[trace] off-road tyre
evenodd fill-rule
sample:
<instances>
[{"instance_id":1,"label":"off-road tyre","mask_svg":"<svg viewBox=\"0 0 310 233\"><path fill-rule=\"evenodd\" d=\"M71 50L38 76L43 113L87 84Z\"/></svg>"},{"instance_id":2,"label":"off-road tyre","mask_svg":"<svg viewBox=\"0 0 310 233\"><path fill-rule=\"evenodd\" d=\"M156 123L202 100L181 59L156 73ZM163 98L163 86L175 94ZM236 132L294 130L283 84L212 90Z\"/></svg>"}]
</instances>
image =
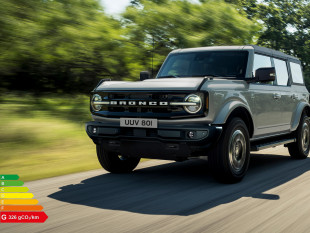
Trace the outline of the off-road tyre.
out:
<instances>
[{"instance_id":1,"label":"off-road tyre","mask_svg":"<svg viewBox=\"0 0 310 233\"><path fill-rule=\"evenodd\" d=\"M294 133L294 135L296 138L296 142L287 145L291 158L296 159L306 159L308 156L310 148L310 123L307 115L306 114L302 114L302 116L299 125L297 129Z\"/></svg>"},{"instance_id":2,"label":"off-road tyre","mask_svg":"<svg viewBox=\"0 0 310 233\"><path fill-rule=\"evenodd\" d=\"M209 163L209 167L214 177L221 182L226 183L235 183L241 181L245 175L248 169L250 158L250 146L249 133L246 125L242 119L235 117L230 120L224 127L220 138L216 145L212 148L209 154L208 159Z\"/></svg>"},{"instance_id":3,"label":"off-road tyre","mask_svg":"<svg viewBox=\"0 0 310 233\"><path fill-rule=\"evenodd\" d=\"M96 146L97 152L97 156L100 163L103 168L107 171L111 173L127 173L133 171L139 163L140 162L140 158L134 158L117 155L116 153L112 153L110 152L104 151L103 147L99 145Z\"/></svg>"}]
</instances>

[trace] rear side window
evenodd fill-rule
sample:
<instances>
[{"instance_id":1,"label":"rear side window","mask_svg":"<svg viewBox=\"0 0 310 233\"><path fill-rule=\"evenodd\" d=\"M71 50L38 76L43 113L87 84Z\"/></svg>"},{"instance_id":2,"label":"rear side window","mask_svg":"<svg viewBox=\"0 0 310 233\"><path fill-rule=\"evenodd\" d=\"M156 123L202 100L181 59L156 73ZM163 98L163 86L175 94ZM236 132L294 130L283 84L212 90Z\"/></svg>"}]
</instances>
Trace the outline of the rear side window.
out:
<instances>
[{"instance_id":1,"label":"rear side window","mask_svg":"<svg viewBox=\"0 0 310 233\"><path fill-rule=\"evenodd\" d=\"M255 54L254 59L253 70L253 74L255 77L255 73L257 69L262 68L272 67L271 58L269 57L257 54Z\"/></svg>"},{"instance_id":2,"label":"rear side window","mask_svg":"<svg viewBox=\"0 0 310 233\"><path fill-rule=\"evenodd\" d=\"M278 85L287 86L289 77L288 75L288 71L286 62L284 60L274 59L275 69L276 69L277 83Z\"/></svg>"},{"instance_id":3,"label":"rear side window","mask_svg":"<svg viewBox=\"0 0 310 233\"><path fill-rule=\"evenodd\" d=\"M296 63L290 62L291 71L292 75L293 83L303 84L304 83L303 80L302 70L300 65Z\"/></svg>"}]
</instances>

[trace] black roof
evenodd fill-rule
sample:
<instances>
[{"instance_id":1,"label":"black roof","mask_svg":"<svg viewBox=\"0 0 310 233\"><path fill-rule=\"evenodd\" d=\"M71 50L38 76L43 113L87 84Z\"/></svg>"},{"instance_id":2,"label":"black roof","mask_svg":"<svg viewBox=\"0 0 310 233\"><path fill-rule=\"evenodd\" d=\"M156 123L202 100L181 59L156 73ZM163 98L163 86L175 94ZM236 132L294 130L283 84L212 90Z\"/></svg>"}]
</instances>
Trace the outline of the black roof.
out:
<instances>
[{"instance_id":1,"label":"black roof","mask_svg":"<svg viewBox=\"0 0 310 233\"><path fill-rule=\"evenodd\" d=\"M258 46L256 45L248 45L254 48L255 52L260 53L258 54L266 55L282 59L288 60L292 60L296 62L300 63L300 60L297 58L293 56L288 55L282 52L267 48Z\"/></svg>"},{"instance_id":2,"label":"black roof","mask_svg":"<svg viewBox=\"0 0 310 233\"><path fill-rule=\"evenodd\" d=\"M172 51L171 53L180 53L206 51L219 50L217 51L234 50L248 50L253 48L256 53L281 59L286 60L292 61L299 64L301 63L299 59L293 56L288 55L282 52L267 48L258 46L256 45L243 45L241 46L215 46L203 47L193 48L177 49Z\"/></svg>"}]
</instances>

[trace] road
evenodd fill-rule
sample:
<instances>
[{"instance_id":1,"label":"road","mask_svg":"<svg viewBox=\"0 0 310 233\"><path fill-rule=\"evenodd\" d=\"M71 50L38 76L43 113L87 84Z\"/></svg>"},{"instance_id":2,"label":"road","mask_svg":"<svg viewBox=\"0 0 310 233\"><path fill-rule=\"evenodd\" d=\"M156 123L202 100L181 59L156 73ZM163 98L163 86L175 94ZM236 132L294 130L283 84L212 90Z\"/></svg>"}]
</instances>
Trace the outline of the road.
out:
<instances>
[{"instance_id":1,"label":"road","mask_svg":"<svg viewBox=\"0 0 310 233\"><path fill-rule=\"evenodd\" d=\"M252 154L250 166L247 176L241 183L230 185L220 184L213 180L206 169L206 161L200 161L194 160L181 163L154 160L141 163L132 174L107 174L104 170L98 170L29 182L25 184L43 207L49 218L45 223L37 224L0 224L0 232L114 232L213 232L310 232L310 158L301 161L291 160L286 149L282 147L264 150L258 154Z\"/></svg>"}]
</instances>

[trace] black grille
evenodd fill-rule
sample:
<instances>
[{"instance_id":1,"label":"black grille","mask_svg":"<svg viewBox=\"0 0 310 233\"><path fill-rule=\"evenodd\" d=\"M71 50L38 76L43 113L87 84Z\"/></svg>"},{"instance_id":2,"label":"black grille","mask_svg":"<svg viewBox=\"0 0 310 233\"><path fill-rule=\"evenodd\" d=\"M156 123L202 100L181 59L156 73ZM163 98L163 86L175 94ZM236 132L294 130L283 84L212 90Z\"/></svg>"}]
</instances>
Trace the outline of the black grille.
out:
<instances>
[{"instance_id":1,"label":"black grille","mask_svg":"<svg viewBox=\"0 0 310 233\"><path fill-rule=\"evenodd\" d=\"M157 94L134 93L135 94L129 93L110 93L112 94L107 94L105 100L112 101L132 100L137 101L172 101L179 102L184 100L185 94L161 94L155 93ZM101 110L107 111L111 113L120 113L124 112L133 113L164 113L168 114L174 112L178 112L183 111L183 108L178 106L120 106L104 106Z\"/></svg>"},{"instance_id":2,"label":"black grille","mask_svg":"<svg viewBox=\"0 0 310 233\"><path fill-rule=\"evenodd\" d=\"M101 110L98 112L94 112L94 114L113 118L127 117L134 118L156 118L160 119L178 118L198 116L205 115L203 110L195 115L190 114L184 110L183 106L161 105L148 105L150 104L142 105L127 105L103 105ZM97 93L101 94L103 101L114 101L119 103L121 101L128 103L132 101L140 101L151 102L153 101L158 103L163 102L183 102L185 97L190 93L135 93L131 92L121 93L116 93L112 92L110 93L104 92L106 93Z\"/></svg>"}]
</instances>

